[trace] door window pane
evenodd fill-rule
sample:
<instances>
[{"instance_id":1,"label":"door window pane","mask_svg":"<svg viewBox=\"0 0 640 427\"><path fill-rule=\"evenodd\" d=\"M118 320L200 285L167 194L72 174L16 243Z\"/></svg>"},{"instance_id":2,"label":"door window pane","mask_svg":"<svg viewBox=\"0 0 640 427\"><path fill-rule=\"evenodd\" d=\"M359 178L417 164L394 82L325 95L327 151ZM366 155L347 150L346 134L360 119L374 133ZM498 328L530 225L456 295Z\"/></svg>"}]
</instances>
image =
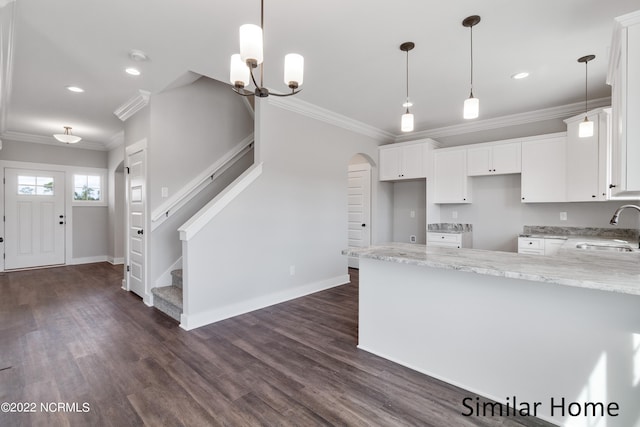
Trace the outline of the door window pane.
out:
<instances>
[{"instance_id":1,"label":"door window pane","mask_svg":"<svg viewBox=\"0 0 640 427\"><path fill-rule=\"evenodd\" d=\"M54 177L38 176L28 176L18 175L18 187L17 189L18 195L27 195L50 196L54 195Z\"/></svg>"}]
</instances>

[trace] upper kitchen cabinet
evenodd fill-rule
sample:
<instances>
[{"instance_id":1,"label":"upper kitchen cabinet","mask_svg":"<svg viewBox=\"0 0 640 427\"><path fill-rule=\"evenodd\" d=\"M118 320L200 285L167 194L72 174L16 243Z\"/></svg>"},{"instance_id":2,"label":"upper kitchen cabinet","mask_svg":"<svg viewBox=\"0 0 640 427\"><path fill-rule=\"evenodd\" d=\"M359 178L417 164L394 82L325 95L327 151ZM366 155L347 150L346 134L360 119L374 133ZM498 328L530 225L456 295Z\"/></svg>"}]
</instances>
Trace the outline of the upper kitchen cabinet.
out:
<instances>
[{"instance_id":1,"label":"upper kitchen cabinet","mask_svg":"<svg viewBox=\"0 0 640 427\"><path fill-rule=\"evenodd\" d=\"M607 81L612 87L612 197L635 198L640 198L640 167L638 161L640 157L640 94L640 10L615 19L615 27L611 47Z\"/></svg>"},{"instance_id":2,"label":"upper kitchen cabinet","mask_svg":"<svg viewBox=\"0 0 640 427\"><path fill-rule=\"evenodd\" d=\"M608 164L609 160L608 151L610 140L610 108L602 108L588 112L587 116L594 124L594 134L590 137L578 137L579 124L584 120L585 115L581 114L565 120L567 127L566 181L567 195L567 201L572 202L595 201L603 201L608 199L609 169Z\"/></svg>"},{"instance_id":3,"label":"upper kitchen cabinet","mask_svg":"<svg viewBox=\"0 0 640 427\"><path fill-rule=\"evenodd\" d=\"M522 203L541 202L563 202L567 201L566 192L566 136L544 137L522 141L522 162L521 193Z\"/></svg>"},{"instance_id":4,"label":"upper kitchen cabinet","mask_svg":"<svg viewBox=\"0 0 640 427\"><path fill-rule=\"evenodd\" d=\"M382 181L391 181L422 178L426 178L426 164L427 142L409 142L405 143L391 144L379 147L379 179Z\"/></svg>"},{"instance_id":5,"label":"upper kitchen cabinet","mask_svg":"<svg viewBox=\"0 0 640 427\"><path fill-rule=\"evenodd\" d=\"M458 148L456 149L442 149L434 151L434 193L433 202L438 204L455 203L471 203L471 194L470 181L467 175L467 148Z\"/></svg>"},{"instance_id":6,"label":"upper kitchen cabinet","mask_svg":"<svg viewBox=\"0 0 640 427\"><path fill-rule=\"evenodd\" d=\"M506 174L517 173L521 172L521 142L508 142L510 143L490 144L478 144L478 147L470 148L467 151L467 175L472 176Z\"/></svg>"}]
</instances>

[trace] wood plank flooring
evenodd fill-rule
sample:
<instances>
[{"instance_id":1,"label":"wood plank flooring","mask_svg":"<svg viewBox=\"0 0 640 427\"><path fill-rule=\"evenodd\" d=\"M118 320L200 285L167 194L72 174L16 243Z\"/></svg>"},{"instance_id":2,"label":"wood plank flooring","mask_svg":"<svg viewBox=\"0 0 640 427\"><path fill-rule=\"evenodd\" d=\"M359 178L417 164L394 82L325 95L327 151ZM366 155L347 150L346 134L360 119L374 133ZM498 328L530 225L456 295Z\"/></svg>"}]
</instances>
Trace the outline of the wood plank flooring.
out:
<instances>
[{"instance_id":1,"label":"wood plank flooring","mask_svg":"<svg viewBox=\"0 0 640 427\"><path fill-rule=\"evenodd\" d=\"M101 263L0 274L0 402L36 403L35 413L0 413L0 426L310 426L321 425L354 426L547 426L540 420L492 417L462 417L462 398L474 395L357 349L358 270L351 270L352 283L187 332L179 328L176 322L154 309L145 306L139 298L121 289L122 267ZM66 409L57 409L57 402L70 404Z\"/></svg>"}]
</instances>

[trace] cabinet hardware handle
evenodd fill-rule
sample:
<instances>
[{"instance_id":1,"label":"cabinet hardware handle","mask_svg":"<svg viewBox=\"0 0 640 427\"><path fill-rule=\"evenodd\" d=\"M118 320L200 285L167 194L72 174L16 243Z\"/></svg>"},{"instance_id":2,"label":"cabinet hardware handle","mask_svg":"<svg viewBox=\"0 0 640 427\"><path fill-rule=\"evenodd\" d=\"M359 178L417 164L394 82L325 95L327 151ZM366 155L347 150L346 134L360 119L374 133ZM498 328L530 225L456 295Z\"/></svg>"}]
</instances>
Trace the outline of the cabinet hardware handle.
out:
<instances>
[{"instance_id":1,"label":"cabinet hardware handle","mask_svg":"<svg viewBox=\"0 0 640 427\"><path fill-rule=\"evenodd\" d=\"M592 198L596 198L596 195L592 195Z\"/></svg>"},{"instance_id":2,"label":"cabinet hardware handle","mask_svg":"<svg viewBox=\"0 0 640 427\"><path fill-rule=\"evenodd\" d=\"M363 227L365 227L367 225L363 223L363 224L360 225Z\"/></svg>"},{"instance_id":3,"label":"cabinet hardware handle","mask_svg":"<svg viewBox=\"0 0 640 427\"><path fill-rule=\"evenodd\" d=\"M610 183L609 188L614 188L617 186L613 184L611 184Z\"/></svg>"},{"instance_id":4,"label":"cabinet hardware handle","mask_svg":"<svg viewBox=\"0 0 640 427\"><path fill-rule=\"evenodd\" d=\"M522 197L522 200L525 200L525 197Z\"/></svg>"},{"instance_id":5,"label":"cabinet hardware handle","mask_svg":"<svg viewBox=\"0 0 640 427\"><path fill-rule=\"evenodd\" d=\"M530 240L529 245L532 245L533 242L532 243Z\"/></svg>"},{"instance_id":6,"label":"cabinet hardware handle","mask_svg":"<svg viewBox=\"0 0 640 427\"><path fill-rule=\"evenodd\" d=\"M446 237L442 236L440 237L443 239Z\"/></svg>"}]
</instances>

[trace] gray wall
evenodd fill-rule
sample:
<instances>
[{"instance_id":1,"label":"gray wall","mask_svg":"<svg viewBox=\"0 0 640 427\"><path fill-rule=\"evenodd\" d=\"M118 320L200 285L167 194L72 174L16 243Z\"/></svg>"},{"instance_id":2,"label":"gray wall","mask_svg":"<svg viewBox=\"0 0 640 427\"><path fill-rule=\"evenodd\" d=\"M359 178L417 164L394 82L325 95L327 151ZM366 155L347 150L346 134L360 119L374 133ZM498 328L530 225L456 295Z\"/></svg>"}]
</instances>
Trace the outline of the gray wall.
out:
<instances>
[{"instance_id":1,"label":"gray wall","mask_svg":"<svg viewBox=\"0 0 640 427\"><path fill-rule=\"evenodd\" d=\"M150 106L147 105L125 121L124 126L124 134L125 146L131 145L145 138L149 138L150 128Z\"/></svg>"},{"instance_id":2,"label":"gray wall","mask_svg":"<svg viewBox=\"0 0 640 427\"><path fill-rule=\"evenodd\" d=\"M426 244L426 180L416 180L393 183L393 241L409 243L411 235L415 235L417 239L416 243L422 244ZM411 214L412 211L416 214L412 219Z\"/></svg>"},{"instance_id":3,"label":"gray wall","mask_svg":"<svg viewBox=\"0 0 640 427\"><path fill-rule=\"evenodd\" d=\"M108 251L108 211L106 207L76 206L72 208L73 216L73 258L97 257L101 257L106 255Z\"/></svg>"},{"instance_id":4,"label":"gray wall","mask_svg":"<svg viewBox=\"0 0 640 427\"><path fill-rule=\"evenodd\" d=\"M254 301L275 301L279 295L290 294L292 290L330 284L347 274L347 258L340 254L347 246L347 170L350 159L358 152L377 160L377 140L270 105L267 100L260 100L257 135L261 158L264 163L262 175L220 212L209 224L190 240L188 245L189 287L187 298L188 316L228 309L227 314ZM378 200L373 218L380 218L381 185L374 179L372 190ZM380 241L380 227L373 235L374 242ZM295 275L290 274L291 265L295 266ZM373 173L376 177L378 172L374 167Z\"/></svg>"},{"instance_id":5,"label":"gray wall","mask_svg":"<svg viewBox=\"0 0 640 427\"><path fill-rule=\"evenodd\" d=\"M0 151L0 160L20 161L27 162L88 167L107 168L107 152L71 147L42 144L19 141L3 140L2 148Z\"/></svg>"},{"instance_id":6,"label":"gray wall","mask_svg":"<svg viewBox=\"0 0 640 427\"><path fill-rule=\"evenodd\" d=\"M167 187L171 196L240 142L253 132L253 120L241 98L232 91L228 85L205 77L202 77L191 84L166 91L150 98L150 133L148 157L148 199L151 212L165 200L161 198L161 187Z\"/></svg>"},{"instance_id":7,"label":"gray wall","mask_svg":"<svg viewBox=\"0 0 640 427\"><path fill-rule=\"evenodd\" d=\"M517 252L517 235L522 232L523 225L535 225L609 228L610 219L615 209L625 202L544 203L521 203L520 174L474 177L472 185L473 203L466 205L441 205L441 222L466 223L473 223L473 248L513 252ZM624 212L621 216L618 228L640 228L640 219L636 212ZM560 221L560 212L567 212L568 221ZM458 217L453 219L453 212L457 212Z\"/></svg>"}]
</instances>

